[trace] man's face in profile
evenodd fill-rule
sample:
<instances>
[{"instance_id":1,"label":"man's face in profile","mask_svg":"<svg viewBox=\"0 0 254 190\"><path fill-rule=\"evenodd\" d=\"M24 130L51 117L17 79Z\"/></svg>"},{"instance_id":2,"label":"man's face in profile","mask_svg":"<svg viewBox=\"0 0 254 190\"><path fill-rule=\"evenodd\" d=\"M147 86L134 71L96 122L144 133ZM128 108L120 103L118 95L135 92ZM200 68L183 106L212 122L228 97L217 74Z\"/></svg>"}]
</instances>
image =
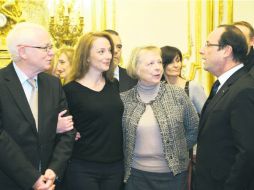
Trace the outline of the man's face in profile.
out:
<instances>
[{"instance_id":1,"label":"man's face in profile","mask_svg":"<svg viewBox=\"0 0 254 190\"><path fill-rule=\"evenodd\" d=\"M118 65L120 62L122 50L122 43L120 37L116 35L112 34L111 33L112 40L113 38L114 48L114 61L115 65Z\"/></svg>"}]
</instances>

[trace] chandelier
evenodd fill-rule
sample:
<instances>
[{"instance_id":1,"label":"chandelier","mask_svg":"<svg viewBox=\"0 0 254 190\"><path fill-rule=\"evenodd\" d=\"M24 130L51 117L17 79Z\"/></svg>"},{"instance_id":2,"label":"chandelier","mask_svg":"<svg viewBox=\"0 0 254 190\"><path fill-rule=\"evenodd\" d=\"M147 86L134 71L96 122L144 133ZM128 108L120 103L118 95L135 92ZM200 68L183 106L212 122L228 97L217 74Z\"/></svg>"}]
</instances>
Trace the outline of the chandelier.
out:
<instances>
[{"instance_id":1,"label":"chandelier","mask_svg":"<svg viewBox=\"0 0 254 190\"><path fill-rule=\"evenodd\" d=\"M69 46L74 46L76 43L79 37L82 35L84 26L83 5L83 0L78 1L72 0L73 1L63 0L52 0L54 1L49 1L50 5L49 10L50 17L49 24L49 30L51 34L55 41L55 46L58 48L64 45Z\"/></svg>"}]
</instances>

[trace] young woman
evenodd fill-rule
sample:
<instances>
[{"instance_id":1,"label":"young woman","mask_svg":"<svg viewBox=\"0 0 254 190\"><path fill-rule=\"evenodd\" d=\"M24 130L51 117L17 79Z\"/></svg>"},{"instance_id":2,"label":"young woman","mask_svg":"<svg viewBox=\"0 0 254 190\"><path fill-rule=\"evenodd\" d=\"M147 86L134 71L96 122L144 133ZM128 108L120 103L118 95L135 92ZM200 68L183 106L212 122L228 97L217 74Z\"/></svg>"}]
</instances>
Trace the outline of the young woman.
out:
<instances>
[{"instance_id":1,"label":"young woman","mask_svg":"<svg viewBox=\"0 0 254 190\"><path fill-rule=\"evenodd\" d=\"M113 70L114 68L112 56L114 52L114 47L111 37L106 33L89 33L81 37L75 53L72 70L70 74L69 83L64 86L70 111L74 121L75 127L82 137L75 143L71 160L67 169L66 176L67 186L69 190L117 190L121 187L123 179L122 123L123 105L119 94L118 81L113 79Z\"/></svg>"}]
</instances>

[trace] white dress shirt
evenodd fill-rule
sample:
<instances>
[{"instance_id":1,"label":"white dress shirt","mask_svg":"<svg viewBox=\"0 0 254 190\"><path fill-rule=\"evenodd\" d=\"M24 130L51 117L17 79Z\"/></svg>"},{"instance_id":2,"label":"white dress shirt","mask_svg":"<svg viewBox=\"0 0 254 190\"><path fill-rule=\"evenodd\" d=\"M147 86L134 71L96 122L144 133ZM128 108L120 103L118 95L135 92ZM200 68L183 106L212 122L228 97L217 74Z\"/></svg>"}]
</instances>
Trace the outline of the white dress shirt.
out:
<instances>
[{"instance_id":1,"label":"white dress shirt","mask_svg":"<svg viewBox=\"0 0 254 190\"><path fill-rule=\"evenodd\" d=\"M13 65L17 75L20 81L24 91L27 99L29 103L29 101L31 96L32 91L32 87L28 82L27 80L29 79L23 71L13 62ZM36 80L36 85L38 88L37 76L33 78Z\"/></svg>"},{"instance_id":2,"label":"white dress shirt","mask_svg":"<svg viewBox=\"0 0 254 190\"><path fill-rule=\"evenodd\" d=\"M218 88L217 93L219 90L223 85L230 77L232 75L237 71L243 67L244 66L242 63L232 68L226 72L222 74L222 75L218 77L219 83L220 81L220 86Z\"/></svg>"}]
</instances>

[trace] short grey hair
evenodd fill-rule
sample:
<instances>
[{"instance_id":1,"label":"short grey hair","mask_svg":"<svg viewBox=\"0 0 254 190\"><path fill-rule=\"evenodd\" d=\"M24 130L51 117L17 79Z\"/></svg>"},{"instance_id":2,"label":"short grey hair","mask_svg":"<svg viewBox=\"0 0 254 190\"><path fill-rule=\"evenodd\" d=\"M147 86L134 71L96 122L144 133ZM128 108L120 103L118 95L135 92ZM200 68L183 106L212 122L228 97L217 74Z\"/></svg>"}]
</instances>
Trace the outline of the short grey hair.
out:
<instances>
[{"instance_id":1,"label":"short grey hair","mask_svg":"<svg viewBox=\"0 0 254 190\"><path fill-rule=\"evenodd\" d=\"M27 22L22 22L17 24L13 27L13 28L8 34L6 38L6 40L7 48L10 54L13 61L19 61L18 46L19 45L24 44L28 44L34 39L35 39L36 32L35 31L35 35L30 35L32 34L27 31L38 30L44 31L48 33L48 31L42 26L38 24Z\"/></svg>"}]
</instances>

